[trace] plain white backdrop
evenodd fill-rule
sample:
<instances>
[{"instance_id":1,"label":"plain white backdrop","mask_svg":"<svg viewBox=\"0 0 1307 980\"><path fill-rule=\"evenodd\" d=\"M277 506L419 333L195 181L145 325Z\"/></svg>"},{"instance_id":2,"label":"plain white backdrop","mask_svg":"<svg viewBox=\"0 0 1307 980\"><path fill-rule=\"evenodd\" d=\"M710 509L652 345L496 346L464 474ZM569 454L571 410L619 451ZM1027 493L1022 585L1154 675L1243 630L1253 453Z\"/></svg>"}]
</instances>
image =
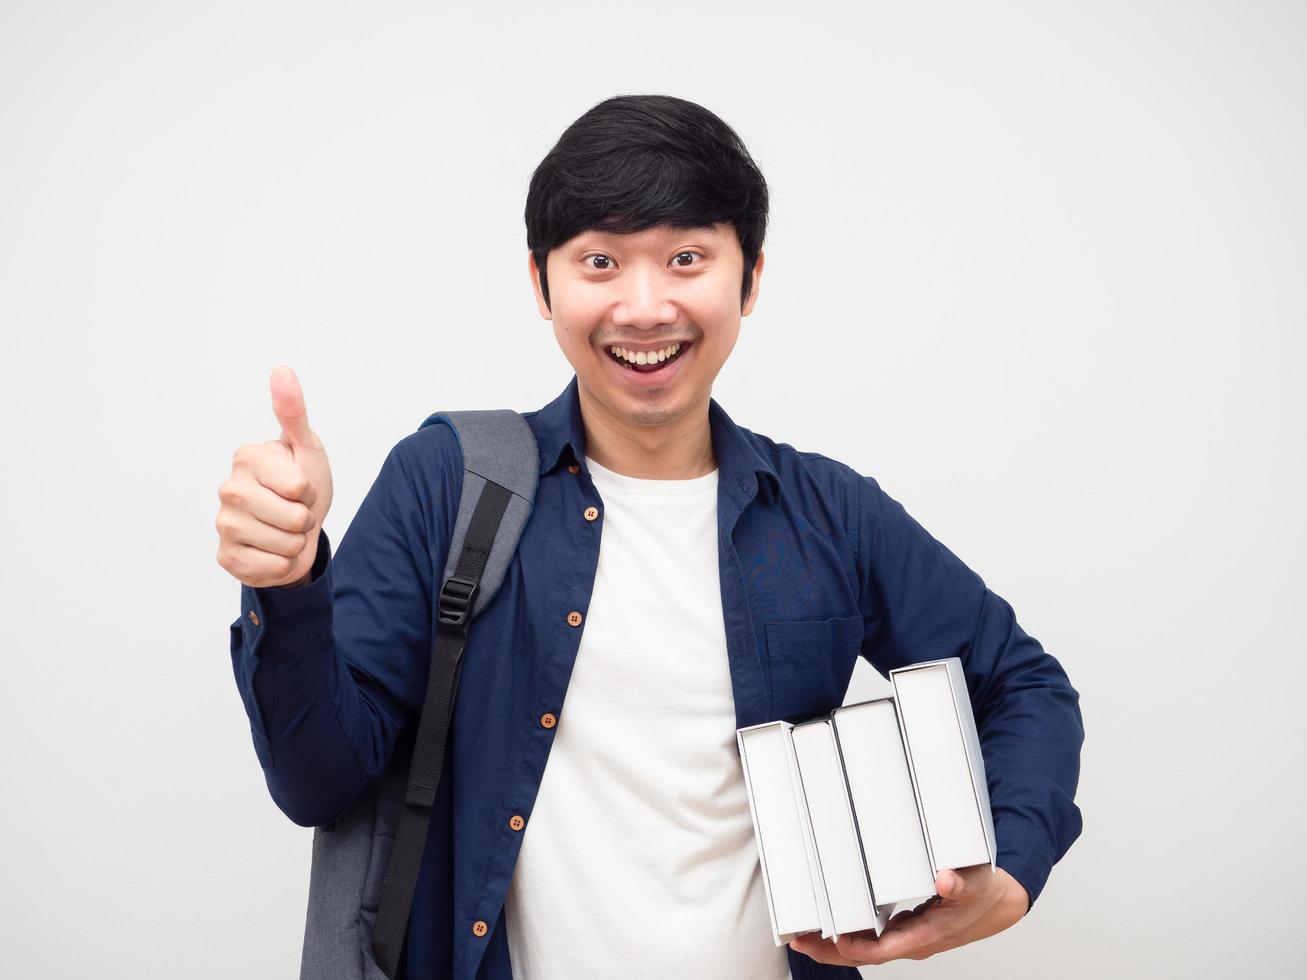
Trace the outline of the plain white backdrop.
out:
<instances>
[{"instance_id":1,"label":"plain white backdrop","mask_svg":"<svg viewBox=\"0 0 1307 980\"><path fill-rule=\"evenodd\" d=\"M216 564L218 490L238 444L277 438L267 379L281 361L296 368L337 484L327 532L338 543L390 447L436 409L539 408L572 377L531 297L522 213L530 172L573 118L610 94L662 92L701 102L738 129L769 181L774 203L759 302L713 392L739 424L867 472L1010 602L1080 690L1087 734L1078 799L1086 827L1027 918L998 937L930 959L862 971L892 977L1290 977L1299 958L1303 863L1306 495L1307 11L1298 3L528 3L483 7L406 3L0 3L0 375L5 432L0 586L5 632L0 700L0 974L17 977L291 978L298 971L311 832L291 824L269 800L231 673L227 626L239 613L237 583ZM863 663L848 698L869 697L880 678Z\"/></svg>"}]
</instances>

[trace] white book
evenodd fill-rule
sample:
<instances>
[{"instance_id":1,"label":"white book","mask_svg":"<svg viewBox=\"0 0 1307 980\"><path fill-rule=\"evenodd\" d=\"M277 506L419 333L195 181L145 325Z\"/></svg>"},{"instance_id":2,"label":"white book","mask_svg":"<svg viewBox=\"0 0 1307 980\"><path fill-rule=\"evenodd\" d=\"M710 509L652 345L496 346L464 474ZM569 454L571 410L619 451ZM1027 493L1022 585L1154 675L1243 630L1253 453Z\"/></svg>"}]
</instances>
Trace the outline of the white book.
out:
<instances>
[{"instance_id":1,"label":"white book","mask_svg":"<svg viewBox=\"0 0 1307 980\"><path fill-rule=\"evenodd\" d=\"M754 827L766 897L776 946L784 945L799 934L819 931L828 936L829 913L819 901L814 876L816 857L806 810L802 800L791 735L792 725L783 720L737 729L737 738Z\"/></svg>"},{"instance_id":2,"label":"white book","mask_svg":"<svg viewBox=\"0 0 1307 980\"><path fill-rule=\"evenodd\" d=\"M877 911L830 718L823 718L794 726L791 736L817 857L818 872L817 881L819 902L824 898L829 914L829 932L823 931L823 936L835 936L872 929L878 936L888 920L888 908L884 914Z\"/></svg>"},{"instance_id":3,"label":"white book","mask_svg":"<svg viewBox=\"0 0 1307 980\"><path fill-rule=\"evenodd\" d=\"M914 905L936 894L934 873L893 698L887 697L839 707L831 713L833 733L842 759L843 770L872 887L873 900L879 909L887 909L895 903L910 902Z\"/></svg>"},{"instance_id":4,"label":"white book","mask_svg":"<svg viewBox=\"0 0 1307 980\"><path fill-rule=\"evenodd\" d=\"M957 657L899 667L890 671L904 741L935 871L996 862L995 839L983 758L961 661Z\"/></svg>"}]
</instances>

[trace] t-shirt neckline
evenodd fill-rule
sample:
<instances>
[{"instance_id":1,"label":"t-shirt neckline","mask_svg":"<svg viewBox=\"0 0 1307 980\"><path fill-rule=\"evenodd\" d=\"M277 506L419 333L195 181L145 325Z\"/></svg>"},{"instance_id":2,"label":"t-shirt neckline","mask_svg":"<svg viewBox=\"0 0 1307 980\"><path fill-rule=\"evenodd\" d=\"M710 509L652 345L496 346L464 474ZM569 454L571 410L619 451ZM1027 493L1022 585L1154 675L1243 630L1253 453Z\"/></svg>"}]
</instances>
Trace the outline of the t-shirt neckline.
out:
<instances>
[{"instance_id":1,"label":"t-shirt neckline","mask_svg":"<svg viewBox=\"0 0 1307 980\"><path fill-rule=\"evenodd\" d=\"M715 468L711 472L695 478L677 480L637 478L617 473L602 466L587 455L585 459L588 471L597 488L627 496L650 497L693 497L716 493L719 469Z\"/></svg>"}]
</instances>

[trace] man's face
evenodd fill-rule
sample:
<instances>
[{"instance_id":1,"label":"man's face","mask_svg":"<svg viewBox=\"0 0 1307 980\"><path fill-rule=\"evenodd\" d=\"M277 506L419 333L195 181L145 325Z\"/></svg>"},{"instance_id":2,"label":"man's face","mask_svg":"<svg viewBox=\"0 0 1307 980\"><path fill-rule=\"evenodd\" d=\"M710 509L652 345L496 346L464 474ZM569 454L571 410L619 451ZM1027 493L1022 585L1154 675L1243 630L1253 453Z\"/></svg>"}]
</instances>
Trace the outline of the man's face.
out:
<instances>
[{"instance_id":1,"label":"man's face","mask_svg":"<svg viewBox=\"0 0 1307 980\"><path fill-rule=\"evenodd\" d=\"M641 426L665 426L707 402L715 378L737 340L741 318L752 312L764 260L761 251L755 265L750 294L742 308L740 300L744 258L734 227L727 222L687 231L659 225L637 233L617 234L588 229L549 253L547 270L552 310L545 305L533 256L528 261L541 315L553 321L556 339L577 376L582 395L607 414Z\"/></svg>"}]
</instances>

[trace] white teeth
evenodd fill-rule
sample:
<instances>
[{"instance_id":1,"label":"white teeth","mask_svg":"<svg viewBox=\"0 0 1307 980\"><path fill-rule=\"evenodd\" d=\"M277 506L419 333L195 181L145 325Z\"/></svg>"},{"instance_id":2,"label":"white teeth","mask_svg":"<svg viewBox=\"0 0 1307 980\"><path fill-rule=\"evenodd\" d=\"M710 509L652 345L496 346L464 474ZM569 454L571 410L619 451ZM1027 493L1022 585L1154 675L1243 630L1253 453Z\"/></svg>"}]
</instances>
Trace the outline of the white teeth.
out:
<instances>
[{"instance_id":1,"label":"white teeth","mask_svg":"<svg viewBox=\"0 0 1307 980\"><path fill-rule=\"evenodd\" d=\"M642 365L660 363L677 354L681 348L681 344L677 342L664 349L653 351L632 351L616 346L609 349L615 356L630 363Z\"/></svg>"}]
</instances>

